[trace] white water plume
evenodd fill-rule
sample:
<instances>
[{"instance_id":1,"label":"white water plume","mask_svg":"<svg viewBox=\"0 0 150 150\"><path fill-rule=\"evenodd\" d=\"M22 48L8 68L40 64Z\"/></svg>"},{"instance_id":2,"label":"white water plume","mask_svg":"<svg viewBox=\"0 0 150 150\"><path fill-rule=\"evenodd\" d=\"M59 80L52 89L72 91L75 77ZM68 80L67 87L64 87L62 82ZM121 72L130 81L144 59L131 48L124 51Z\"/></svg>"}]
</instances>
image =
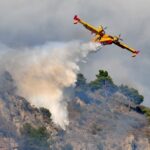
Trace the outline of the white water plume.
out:
<instances>
[{"instance_id":1,"label":"white water plume","mask_svg":"<svg viewBox=\"0 0 150 150\"><path fill-rule=\"evenodd\" d=\"M69 124L67 108L67 103L63 97L63 93L64 89L73 85L76 81L76 75L79 71L79 67L78 62L82 61L91 52L96 52L102 45L95 43L88 43L70 42L68 43L48 43L42 46L38 46L30 49L28 48L17 50L9 50L1 55L1 69L9 71L12 76L17 84L18 89L17 94L23 96L32 104L38 107L44 107L50 110L52 114L52 118L54 123L58 124L60 126L64 129Z\"/></svg>"}]
</instances>

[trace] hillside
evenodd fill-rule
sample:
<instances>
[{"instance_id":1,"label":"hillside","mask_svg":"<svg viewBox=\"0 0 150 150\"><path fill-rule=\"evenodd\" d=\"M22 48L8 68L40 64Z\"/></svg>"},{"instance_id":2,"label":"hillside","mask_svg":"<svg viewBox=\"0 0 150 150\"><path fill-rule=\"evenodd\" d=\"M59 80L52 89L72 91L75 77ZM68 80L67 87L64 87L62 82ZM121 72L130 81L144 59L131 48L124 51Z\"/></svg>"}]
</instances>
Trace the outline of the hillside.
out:
<instances>
[{"instance_id":1,"label":"hillside","mask_svg":"<svg viewBox=\"0 0 150 150\"><path fill-rule=\"evenodd\" d=\"M144 98L138 91L125 85L117 86L113 81L108 72L100 70L94 81L87 83L85 78L82 74L78 74L76 85L73 89L74 93L68 103L69 121L71 122L65 131L53 124L50 112L44 108L36 108L29 103L26 99L16 94L16 86L11 75L7 72L0 75L0 146L0 150L7 149L32 150L108 150L150 150L150 139L149 108L139 105L143 102Z\"/></svg>"}]
</instances>

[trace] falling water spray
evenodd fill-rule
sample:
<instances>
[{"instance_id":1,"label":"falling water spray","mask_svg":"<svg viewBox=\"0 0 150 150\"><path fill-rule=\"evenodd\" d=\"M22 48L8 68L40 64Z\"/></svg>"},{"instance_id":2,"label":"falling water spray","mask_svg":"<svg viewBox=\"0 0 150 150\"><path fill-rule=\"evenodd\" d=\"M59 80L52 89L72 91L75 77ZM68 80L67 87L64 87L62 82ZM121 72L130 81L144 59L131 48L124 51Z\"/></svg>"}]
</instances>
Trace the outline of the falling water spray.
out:
<instances>
[{"instance_id":1,"label":"falling water spray","mask_svg":"<svg viewBox=\"0 0 150 150\"><path fill-rule=\"evenodd\" d=\"M5 70L9 71L15 81L17 85L17 94L23 96L32 104L38 107L44 107L50 110L52 114L52 118L53 122L60 126L64 129L69 124L67 107L67 103L64 97L64 89L74 85L76 81L76 76L80 69L78 63L87 57L89 53L94 52L100 49L101 45L94 43L90 43L70 42L68 43L48 43L44 45L31 48L25 48L17 50L9 50L1 55L1 70Z\"/></svg>"}]
</instances>

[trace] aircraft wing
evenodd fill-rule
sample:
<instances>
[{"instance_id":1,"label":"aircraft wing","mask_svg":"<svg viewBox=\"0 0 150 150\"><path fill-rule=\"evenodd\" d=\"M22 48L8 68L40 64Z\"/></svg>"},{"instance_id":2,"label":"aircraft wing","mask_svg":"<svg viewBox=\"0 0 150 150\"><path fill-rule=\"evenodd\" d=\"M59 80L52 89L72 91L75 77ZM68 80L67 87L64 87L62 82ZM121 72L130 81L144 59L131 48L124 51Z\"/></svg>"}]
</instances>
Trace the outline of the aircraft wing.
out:
<instances>
[{"instance_id":1,"label":"aircraft wing","mask_svg":"<svg viewBox=\"0 0 150 150\"><path fill-rule=\"evenodd\" d=\"M82 20L76 15L74 17L74 24L80 23L87 29L93 33L97 34L101 33L100 32L98 29L91 25L87 23Z\"/></svg>"},{"instance_id":2,"label":"aircraft wing","mask_svg":"<svg viewBox=\"0 0 150 150\"><path fill-rule=\"evenodd\" d=\"M124 49L126 49L131 52L132 52L133 55L131 56L134 57L140 52L136 50L132 48L131 48L127 45L122 42L118 41L116 41L112 43L114 43L114 44Z\"/></svg>"}]
</instances>

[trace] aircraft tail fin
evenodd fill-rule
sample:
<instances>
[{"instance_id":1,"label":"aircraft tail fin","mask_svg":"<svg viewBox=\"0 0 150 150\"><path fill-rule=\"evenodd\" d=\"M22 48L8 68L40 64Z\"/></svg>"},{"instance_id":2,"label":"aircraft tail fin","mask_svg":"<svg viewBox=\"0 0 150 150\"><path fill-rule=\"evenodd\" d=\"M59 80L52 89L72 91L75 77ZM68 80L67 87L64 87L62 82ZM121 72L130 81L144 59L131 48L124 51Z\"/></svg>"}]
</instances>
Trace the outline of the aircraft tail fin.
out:
<instances>
[{"instance_id":1,"label":"aircraft tail fin","mask_svg":"<svg viewBox=\"0 0 150 150\"><path fill-rule=\"evenodd\" d=\"M136 57L137 53L138 55L140 51L137 51L133 52L133 53L132 57Z\"/></svg>"},{"instance_id":2,"label":"aircraft tail fin","mask_svg":"<svg viewBox=\"0 0 150 150\"><path fill-rule=\"evenodd\" d=\"M74 19L74 24L77 24L80 20L78 16L76 14L73 19Z\"/></svg>"}]
</instances>

